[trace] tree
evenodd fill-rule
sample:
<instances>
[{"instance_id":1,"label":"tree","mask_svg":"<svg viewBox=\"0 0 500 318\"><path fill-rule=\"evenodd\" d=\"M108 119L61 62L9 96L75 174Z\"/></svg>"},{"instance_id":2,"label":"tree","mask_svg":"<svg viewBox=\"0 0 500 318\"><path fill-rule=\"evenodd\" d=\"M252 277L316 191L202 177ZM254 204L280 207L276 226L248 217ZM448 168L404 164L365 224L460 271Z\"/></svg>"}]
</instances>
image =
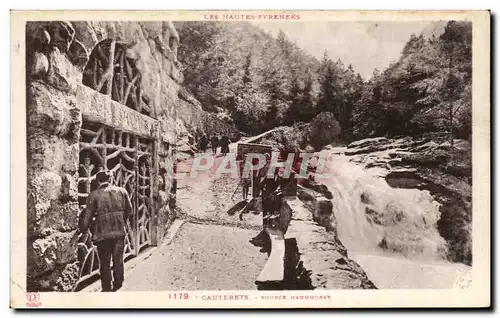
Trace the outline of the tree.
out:
<instances>
[{"instance_id":1,"label":"tree","mask_svg":"<svg viewBox=\"0 0 500 318\"><path fill-rule=\"evenodd\" d=\"M286 121L289 125L301 120L301 110L303 106L302 103L303 101L302 90L298 81L297 76L293 73L292 80L290 90L289 98L290 102L290 105L287 112L287 119Z\"/></svg>"},{"instance_id":2,"label":"tree","mask_svg":"<svg viewBox=\"0 0 500 318\"><path fill-rule=\"evenodd\" d=\"M358 138L369 137L384 135L387 130L386 115L381 105L382 97L382 84L384 79L378 69L375 69L371 78L362 88L360 94L360 98L355 102L352 116L353 128L353 135Z\"/></svg>"},{"instance_id":3,"label":"tree","mask_svg":"<svg viewBox=\"0 0 500 318\"><path fill-rule=\"evenodd\" d=\"M292 124L299 121L308 122L314 118L318 113L315 108L313 92L313 82L312 75L307 71L305 79L303 84L299 83L298 77L294 74L291 85L290 92L289 101L290 99L290 105L287 112L287 117L286 121L288 125Z\"/></svg>"},{"instance_id":4,"label":"tree","mask_svg":"<svg viewBox=\"0 0 500 318\"><path fill-rule=\"evenodd\" d=\"M334 70L334 66L327 53L325 52L322 60L320 64L319 77L320 91L319 93L317 106L320 111L330 111L334 108L335 98L336 98L334 88L337 83L336 75Z\"/></svg>"},{"instance_id":5,"label":"tree","mask_svg":"<svg viewBox=\"0 0 500 318\"><path fill-rule=\"evenodd\" d=\"M250 82L251 81L250 70L251 65L252 61L252 54L251 52L247 55L244 68L243 83L244 84L246 84Z\"/></svg>"},{"instance_id":6,"label":"tree","mask_svg":"<svg viewBox=\"0 0 500 318\"><path fill-rule=\"evenodd\" d=\"M383 72L375 71L371 79L363 85L362 93L359 99L355 104L352 120L355 134L398 135L417 134L428 131L445 130L450 133L450 143L452 143L454 131L465 137L470 131L470 109L471 101L469 92L472 71L471 64L471 32L470 23L460 22L450 22L439 38L434 37L427 39L423 36L412 35L403 48L400 58L391 64ZM371 118L371 123L365 122Z\"/></svg>"},{"instance_id":7,"label":"tree","mask_svg":"<svg viewBox=\"0 0 500 318\"><path fill-rule=\"evenodd\" d=\"M456 112L454 108L454 103L462 98L459 93L458 95L456 91L463 91L464 87L462 79L464 75L467 76L471 74L472 68L470 67L471 53L471 40L472 40L470 23L451 21L446 25L444 33L440 37L439 45L440 49L448 63L448 74L443 84L441 93L444 101L448 102L448 120L450 144L453 149L454 145L454 116ZM465 74L460 72L465 70Z\"/></svg>"},{"instance_id":8,"label":"tree","mask_svg":"<svg viewBox=\"0 0 500 318\"><path fill-rule=\"evenodd\" d=\"M302 92L302 96L300 117L305 121L309 121L313 119L318 113L315 107L314 103L313 86L313 81L312 76L308 70L307 75L305 81L304 88Z\"/></svg>"}]
</instances>

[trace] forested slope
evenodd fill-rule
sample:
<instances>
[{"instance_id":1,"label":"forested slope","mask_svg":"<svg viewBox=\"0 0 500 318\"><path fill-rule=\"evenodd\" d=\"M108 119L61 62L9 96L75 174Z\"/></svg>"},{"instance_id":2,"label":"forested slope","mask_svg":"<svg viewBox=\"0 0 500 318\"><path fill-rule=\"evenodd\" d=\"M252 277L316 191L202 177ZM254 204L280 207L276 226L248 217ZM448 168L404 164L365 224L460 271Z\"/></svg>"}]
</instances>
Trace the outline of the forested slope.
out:
<instances>
[{"instance_id":1,"label":"forested slope","mask_svg":"<svg viewBox=\"0 0 500 318\"><path fill-rule=\"evenodd\" d=\"M451 21L437 36L428 34L412 35L405 45L398 60L382 71L375 70L371 79L364 80L352 67L339 60L333 61L326 52L321 60L316 59L287 38L281 31L276 38L251 23L239 22L176 22L180 37L179 58L184 68L186 86L208 111L215 112L242 131L254 134L282 125L290 125L298 121L311 121L318 113L326 111L333 113L340 126L342 139L351 140L376 136L417 135L426 132L444 131L449 132L451 127L456 136L467 139L471 132L472 31L470 23Z\"/></svg>"}]
</instances>

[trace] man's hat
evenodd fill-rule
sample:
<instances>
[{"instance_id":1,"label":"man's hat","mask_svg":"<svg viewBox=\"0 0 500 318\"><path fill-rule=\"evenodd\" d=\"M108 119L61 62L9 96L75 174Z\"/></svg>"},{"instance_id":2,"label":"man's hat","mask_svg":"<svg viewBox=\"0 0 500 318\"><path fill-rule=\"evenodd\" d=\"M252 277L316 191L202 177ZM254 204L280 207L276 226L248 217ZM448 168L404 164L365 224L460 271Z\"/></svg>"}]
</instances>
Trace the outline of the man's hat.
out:
<instances>
[{"instance_id":1,"label":"man's hat","mask_svg":"<svg viewBox=\"0 0 500 318\"><path fill-rule=\"evenodd\" d=\"M108 182L109 180L109 174L105 171L99 171L96 175L96 180L101 183L104 182Z\"/></svg>"}]
</instances>

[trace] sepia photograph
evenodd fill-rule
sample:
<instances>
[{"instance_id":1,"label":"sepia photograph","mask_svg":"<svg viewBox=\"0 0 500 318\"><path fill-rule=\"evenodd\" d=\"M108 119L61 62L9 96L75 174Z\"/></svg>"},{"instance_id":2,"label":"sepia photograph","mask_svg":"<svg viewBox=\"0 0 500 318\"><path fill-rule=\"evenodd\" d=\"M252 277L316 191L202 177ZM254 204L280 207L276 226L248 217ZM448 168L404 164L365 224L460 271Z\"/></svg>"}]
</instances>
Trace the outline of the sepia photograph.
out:
<instances>
[{"instance_id":1,"label":"sepia photograph","mask_svg":"<svg viewBox=\"0 0 500 318\"><path fill-rule=\"evenodd\" d=\"M474 270L489 276L489 245L474 246L489 239L489 156L489 64L484 68L474 60L476 41L485 41L489 50L489 11L461 12L458 16L420 13L419 18L351 15L352 19L314 18L305 12L216 11L154 19L101 18L40 15L24 17L19 58L25 66L25 77L19 123L25 125L25 152L18 156L26 165L19 175L25 185L15 211L19 238L11 241L25 252L10 256L25 267L17 284L24 288L18 307L44 307L44 293L57 292L54 298L77 294L82 303L68 307L88 307L83 297L100 297L102 291L133 306L140 302L128 292L164 292L161 297L182 307L210 307L214 301L225 306L253 307L252 302L262 301L267 307L331 306L337 292L347 290L397 293L412 290L468 295L476 286ZM481 80L486 91L474 90ZM480 234L472 222L482 222ZM483 29L474 29L479 16Z\"/></svg>"}]
</instances>

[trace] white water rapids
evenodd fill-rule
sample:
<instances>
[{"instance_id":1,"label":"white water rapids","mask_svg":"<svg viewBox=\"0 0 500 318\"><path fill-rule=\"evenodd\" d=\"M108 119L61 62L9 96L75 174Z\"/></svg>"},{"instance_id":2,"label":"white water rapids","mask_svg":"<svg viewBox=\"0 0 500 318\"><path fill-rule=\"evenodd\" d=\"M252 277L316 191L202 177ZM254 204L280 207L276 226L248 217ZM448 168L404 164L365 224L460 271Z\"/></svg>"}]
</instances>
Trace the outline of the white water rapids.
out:
<instances>
[{"instance_id":1,"label":"white water rapids","mask_svg":"<svg viewBox=\"0 0 500 318\"><path fill-rule=\"evenodd\" d=\"M339 238L346 247L350 258L357 262L365 271L369 277L379 289L390 288L453 288L459 278L469 267L463 264L450 262L443 259L446 252L446 241L439 235L436 224L439 219L439 205L428 192L415 189L405 189L391 188L382 176L384 172L382 168L374 168L366 169L355 163L349 162L350 158L343 155L344 148L329 149L326 165L329 173L329 177L321 180L333 194L333 203Z\"/></svg>"}]
</instances>

